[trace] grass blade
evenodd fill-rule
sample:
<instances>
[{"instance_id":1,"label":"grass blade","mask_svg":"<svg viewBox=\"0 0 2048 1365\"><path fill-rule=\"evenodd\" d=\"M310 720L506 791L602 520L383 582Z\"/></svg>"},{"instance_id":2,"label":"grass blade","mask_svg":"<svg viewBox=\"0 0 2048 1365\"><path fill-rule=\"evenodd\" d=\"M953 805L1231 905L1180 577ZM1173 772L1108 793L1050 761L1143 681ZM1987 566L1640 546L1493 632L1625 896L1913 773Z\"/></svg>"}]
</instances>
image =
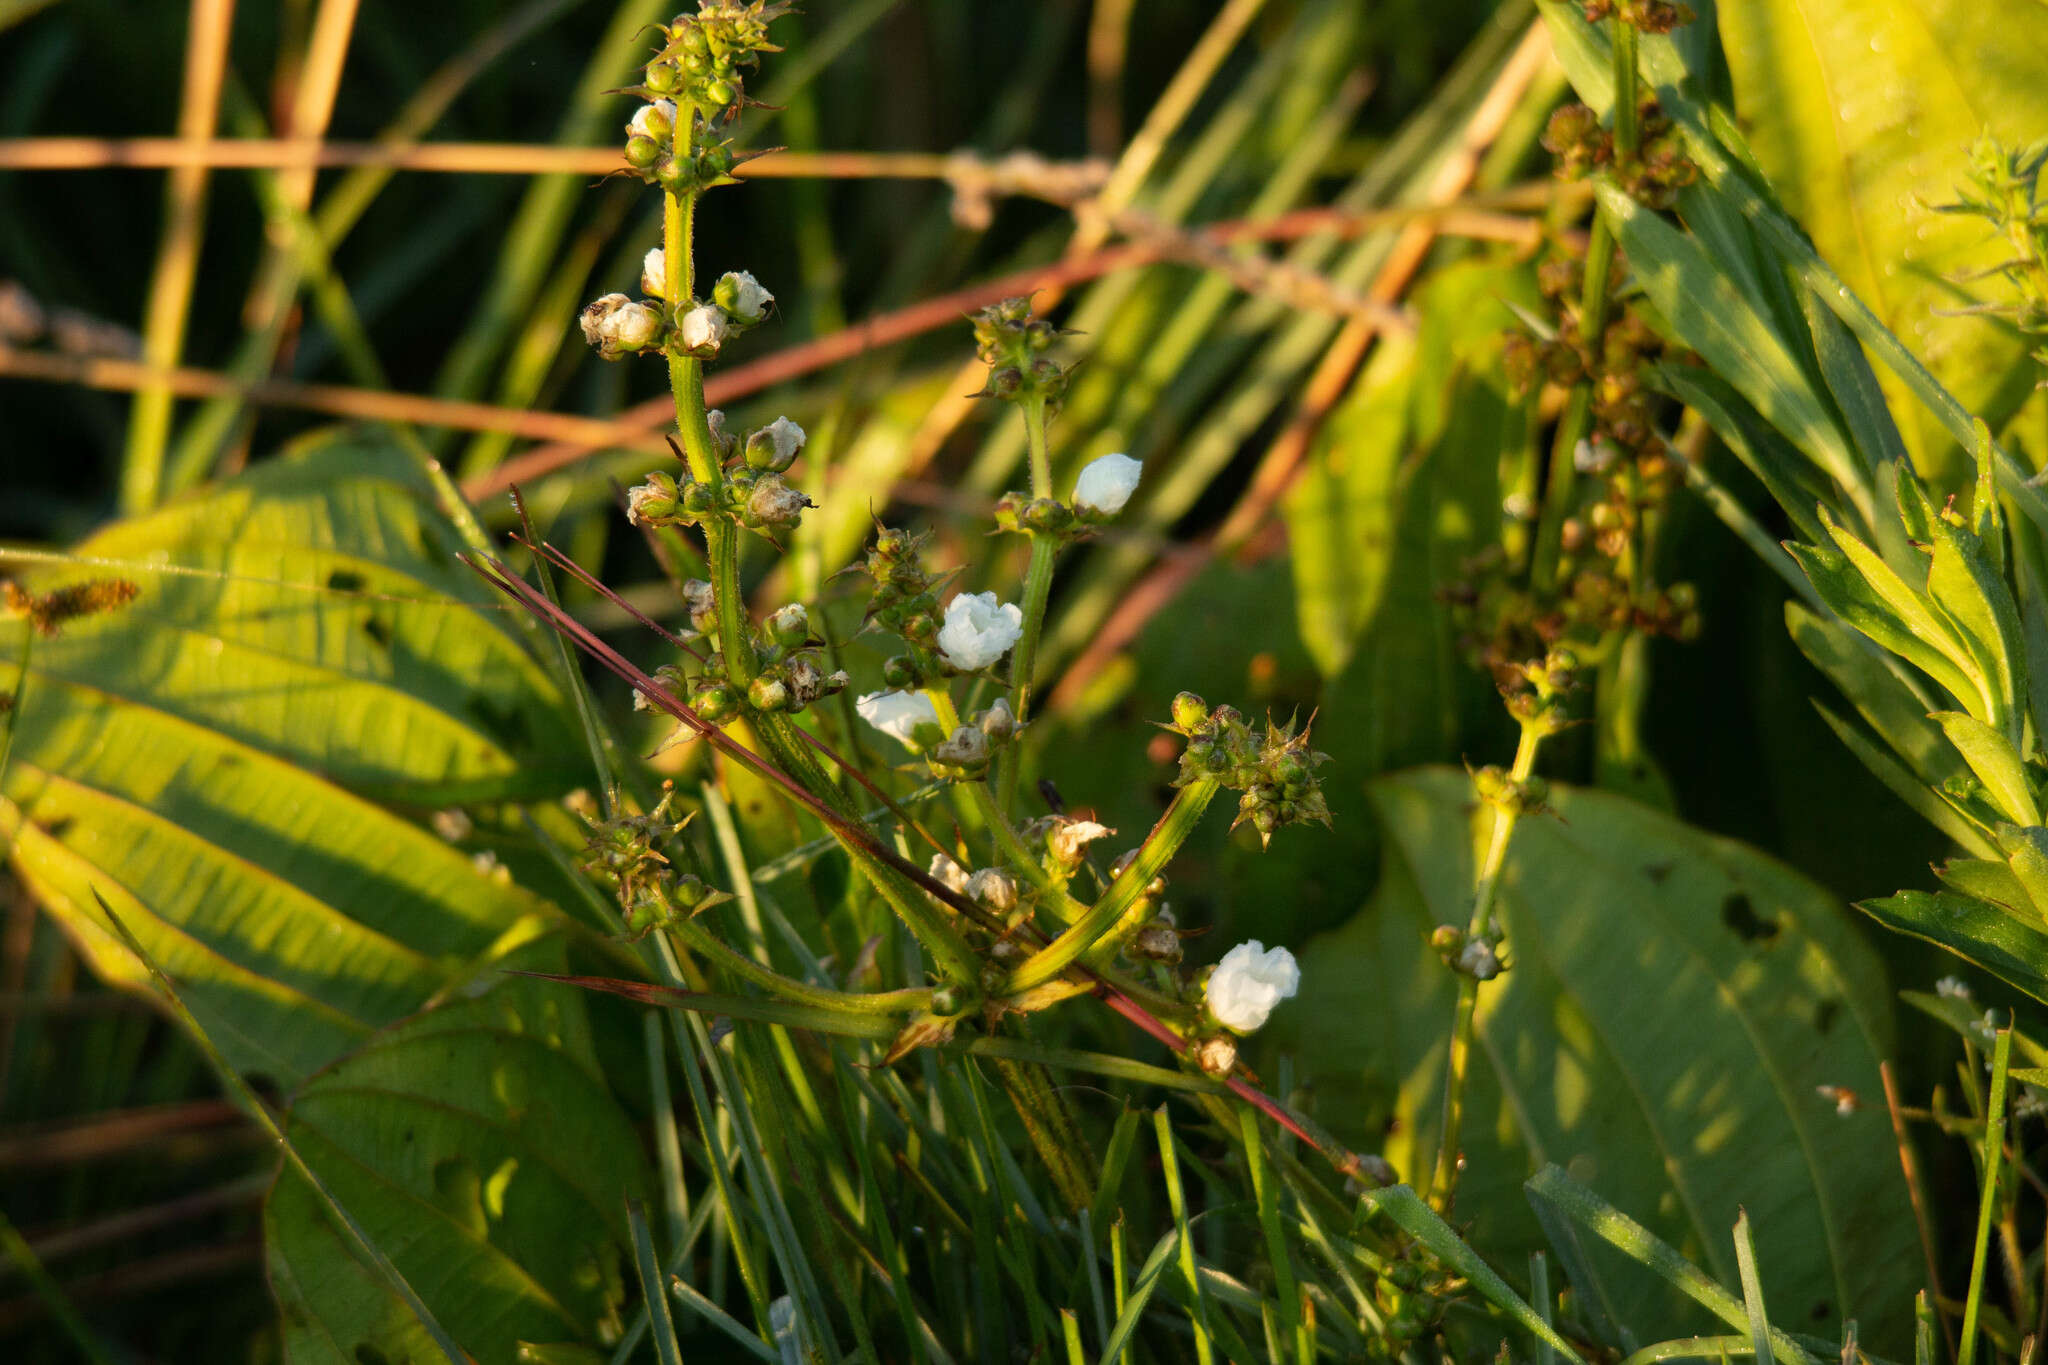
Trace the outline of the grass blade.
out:
<instances>
[{"instance_id":1,"label":"grass blade","mask_svg":"<svg viewBox=\"0 0 2048 1365\"><path fill-rule=\"evenodd\" d=\"M1739 1210L1734 1235L1737 1262L1754 1355L1759 1360L1768 1358L1770 1351L1770 1327L1755 1259L1755 1251L1745 1210Z\"/></svg>"},{"instance_id":2,"label":"grass blade","mask_svg":"<svg viewBox=\"0 0 2048 1365\"><path fill-rule=\"evenodd\" d=\"M1992 1081L1982 1153L1982 1192L1958 1355L1958 1365L1972 1365L1976 1348L1979 1314L1987 1265L1989 1236L1995 1213L2006 1123L2006 1102L2012 1038L2011 1025L1998 1031L1992 1064Z\"/></svg>"},{"instance_id":3,"label":"grass blade","mask_svg":"<svg viewBox=\"0 0 2048 1365\"><path fill-rule=\"evenodd\" d=\"M1445 1264L1464 1276L1482 1295L1540 1341L1575 1362L1582 1360L1578 1353L1499 1276L1460 1236L1418 1197L1410 1186L1398 1185L1368 1194L1368 1200Z\"/></svg>"},{"instance_id":4,"label":"grass blade","mask_svg":"<svg viewBox=\"0 0 2048 1365\"><path fill-rule=\"evenodd\" d=\"M1209 1330L1207 1302L1196 1267L1195 1251L1189 1233L1189 1223L1175 1142L1168 1107L1162 1104L1154 1113L1155 1127L1169 1203L1178 1233L1178 1260L1191 1297L1190 1315L1193 1327L1197 1359L1204 1365L1212 1365L1213 1351Z\"/></svg>"},{"instance_id":5,"label":"grass blade","mask_svg":"<svg viewBox=\"0 0 2048 1365\"><path fill-rule=\"evenodd\" d=\"M682 1365L682 1358L666 1296L662 1289L662 1277L649 1227L641 1204L635 1200L628 1202L628 1217L634 1241L636 1266L660 1365Z\"/></svg>"}]
</instances>

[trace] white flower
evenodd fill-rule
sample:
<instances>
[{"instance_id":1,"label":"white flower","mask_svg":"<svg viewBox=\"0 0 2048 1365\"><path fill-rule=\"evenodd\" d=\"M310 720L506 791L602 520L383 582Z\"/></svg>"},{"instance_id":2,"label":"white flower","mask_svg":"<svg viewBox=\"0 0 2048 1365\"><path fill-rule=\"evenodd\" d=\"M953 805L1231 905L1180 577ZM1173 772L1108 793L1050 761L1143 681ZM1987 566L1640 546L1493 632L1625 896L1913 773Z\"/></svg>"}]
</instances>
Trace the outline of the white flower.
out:
<instances>
[{"instance_id":1,"label":"white flower","mask_svg":"<svg viewBox=\"0 0 2048 1365\"><path fill-rule=\"evenodd\" d=\"M1971 998L1971 991L1967 984L1956 976L1945 976L1936 982L1936 992L1939 997L1967 1000Z\"/></svg>"},{"instance_id":2,"label":"white flower","mask_svg":"<svg viewBox=\"0 0 2048 1365\"><path fill-rule=\"evenodd\" d=\"M722 311L711 305L699 305L686 312L680 321L680 334L683 346L691 351L704 350L716 351L727 334L728 322Z\"/></svg>"},{"instance_id":3,"label":"white flower","mask_svg":"<svg viewBox=\"0 0 2048 1365\"><path fill-rule=\"evenodd\" d=\"M1576 443L1573 453L1574 470L1583 474L1595 474L1603 472L1613 463L1616 452L1614 447L1604 441L1585 437Z\"/></svg>"},{"instance_id":4,"label":"white flower","mask_svg":"<svg viewBox=\"0 0 2048 1365\"><path fill-rule=\"evenodd\" d=\"M927 870L932 878L955 893L965 894L970 879L968 874L953 858L942 852L934 855Z\"/></svg>"},{"instance_id":5,"label":"white flower","mask_svg":"<svg viewBox=\"0 0 2048 1365\"><path fill-rule=\"evenodd\" d=\"M776 468L787 468L806 442L807 436L803 428L785 416L779 417L765 429L774 448Z\"/></svg>"},{"instance_id":6,"label":"white flower","mask_svg":"<svg viewBox=\"0 0 2048 1365\"><path fill-rule=\"evenodd\" d=\"M1015 644L1022 634L1022 612L1018 606L999 602L994 591L977 594L958 593L949 604L936 639L939 651L949 665L962 672L975 672L996 662Z\"/></svg>"},{"instance_id":7,"label":"white flower","mask_svg":"<svg viewBox=\"0 0 2048 1365\"><path fill-rule=\"evenodd\" d=\"M1263 1025L1279 1002L1293 996L1299 987L1300 973L1295 958L1284 946L1266 950L1260 941L1254 940L1234 946L1222 959L1207 982L1206 995L1209 1010L1220 1023L1240 1034L1253 1032Z\"/></svg>"},{"instance_id":8,"label":"white flower","mask_svg":"<svg viewBox=\"0 0 2048 1365\"><path fill-rule=\"evenodd\" d=\"M913 742L916 729L921 723L937 727L939 723L936 711L929 697L920 692L900 691L882 691L864 695L856 700L856 710L863 720L876 729L907 745Z\"/></svg>"},{"instance_id":9,"label":"white flower","mask_svg":"<svg viewBox=\"0 0 2048 1365\"><path fill-rule=\"evenodd\" d=\"M634 115L628 126L629 135L645 136L660 141L665 140L669 132L673 129L678 108L673 101L664 99L641 107Z\"/></svg>"},{"instance_id":10,"label":"white flower","mask_svg":"<svg viewBox=\"0 0 2048 1365\"><path fill-rule=\"evenodd\" d=\"M745 323L757 323L765 316L766 310L774 301L774 296L760 284L748 271L726 272L719 281L714 295L733 317Z\"/></svg>"},{"instance_id":11,"label":"white flower","mask_svg":"<svg viewBox=\"0 0 2048 1365\"><path fill-rule=\"evenodd\" d=\"M1106 517L1115 515L1122 510L1139 484L1143 463L1124 454L1117 453L1101 456L1084 467L1076 481L1073 500L1076 510Z\"/></svg>"},{"instance_id":12,"label":"white flower","mask_svg":"<svg viewBox=\"0 0 2048 1365\"><path fill-rule=\"evenodd\" d=\"M652 298L665 298L666 271L665 250L659 246L649 250L644 256L641 280L641 291Z\"/></svg>"},{"instance_id":13,"label":"white flower","mask_svg":"<svg viewBox=\"0 0 2048 1365\"><path fill-rule=\"evenodd\" d=\"M588 305L580 316L580 324L586 339L605 359L616 359L628 352L644 349L655 342L661 331L661 315L654 309L619 294L608 294Z\"/></svg>"},{"instance_id":14,"label":"white flower","mask_svg":"<svg viewBox=\"0 0 2048 1365\"><path fill-rule=\"evenodd\" d=\"M1114 833L1110 828L1091 820L1062 820L1052 829L1048 841L1051 852L1063 864L1077 867L1083 856L1085 845Z\"/></svg>"}]
</instances>

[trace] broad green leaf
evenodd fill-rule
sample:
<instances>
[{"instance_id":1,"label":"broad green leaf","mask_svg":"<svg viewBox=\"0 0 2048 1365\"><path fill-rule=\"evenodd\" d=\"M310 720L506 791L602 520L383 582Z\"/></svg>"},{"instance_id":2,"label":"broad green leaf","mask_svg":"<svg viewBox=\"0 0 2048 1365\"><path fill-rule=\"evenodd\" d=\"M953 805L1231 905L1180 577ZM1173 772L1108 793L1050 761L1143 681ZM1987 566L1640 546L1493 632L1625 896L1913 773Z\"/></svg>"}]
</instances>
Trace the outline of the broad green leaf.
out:
<instances>
[{"instance_id":1,"label":"broad green leaf","mask_svg":"<svg viewBox=\"0 0 2048 1365\"><path fill-rule=\"evenodd\" d=\"M2012 384L2024 347L2011 330L1984 319L1941 316L1970 298L1949 280L1953 274L1994 264L2011 253L1980 220L1941 215L1931 205L1949 201L1966 174L1968 148L1987 131L2024 144L2048 125L2048 9L2035 5L1987 5L1968 0L1719 0L1720 30L1744 131L1762 171L1828 262L1969 409L2000 417L2023 397L2025 386ZM1938 424L1912 404L1901 404L1908 443L1928 471L1927 457L1951 449ZM1899 380L1887 379L1888 392L1904 394Z\"/></svg>"},{"instance_id":2,"label":"broad green leaf","mask_svg":"<svg viewBox=\"0 0 2048 1365\"><path fill-rule=\"evenodd\" d=\"M486 992L395 1025L308 1082L292 1099L288 1135L339 1202L393 1261L459 1344L483 1365L515 1362L520 1341L596 1343L617 1338L628 1270L626 1201L650 1188L638 1136L595 1070L580 994L550 982L514 977ZM272 1190L265 1211L267 1258L292 1365L422 1360L415 1323L333 1229L312 1188L288 1169ZM531 945L514 959L522 966L561 967L562 942L551 938Z\"/></svg>"},{"instance_id":3,"label":"broad green leaf","mask_svg":"<svg viewBox=\"0 0 2048 1365\"><path fill-rule=\"evenodd\" d=\"M1944 885L1961 895L1990 902L2040 925L2048 923L2009 863L1987 859L1953 859L1937 868L1937 874Z\"/></svg>"},{"instance_id":4,"label":"broad green leaf","mask_svg":"<svg viewBox=\"0 0 2048 1365\"><path fill-rule=\"evenodd\" d=\"M1906 890L1889 897L1859 902L1859 907L1892 929L1933 942L1996 975L2035 998L2048 1002L2048 935L2000 906L1955 893Z\"/></svg>"},{"instance_id":5,"label":"broad green leaf","mask_svg":"<svg viewBox=\"0 0 2048 1365\"><path fill-rule=\"evenodd\" d=\"M1987 722L2004 730L2014 744L2021 742L2026 712L2027 671L2024 639L2018 610L2001 574L1991 565L1982 540L1936 516L1931 525L1933 556L1927 583L1928 599L1966 648L1989 695L1990 711Z\"/></svg>"},{"instance_id":6,"label":"broad green leaf","mask_svg":"<svg viewBox=\"0 0 2048 1365\"><path fill-rule=\"evenodd\" d=\"M2038 809L2023 759L2002 734L1972 716L1954 712L1938 712L1933 717L1999 806L2016 822L2028 826L2040 823Z\"/></svg>"},{"instance_id":7,"label":"broad green leaf","mask_svg":"<svg viewBox=\"0 0 2048 1365\"><path fill-rule=\"evenodd\" d=\"M1888 749L1816 700L1813 706L1837 737L1866 768L1916 813L1967 851L1986 853L1994 851L1989 832L1975 813L1966 813L1918 775L1908 771Z\"/></svg>"},{"instance_id":8,"label":"broad green leaf","mask_svg":"<svg viewBox=\"0 0 2048 1365\"><path fill-rule=\"evenodd\" d=\"M557 794L584 779L588 764L575 720L557 686L527 651L501 601L453 556L462 546L410 464L385 447L333 442L260 464L248 474L145 516L111 525L73 548L84 563L45 565L23 575L23 586L38 592L109 574L134 580L140 593L125 610L72 622L58 639L38 642L28 688L31 698L46 686L86 691L199 725L380 798L424 805ZM0 660L18 659L14 629L0 629ZM11 671L0 661L0 688L12 690Z\"/></svg>"},{"instance_id":9,"label":"broad green leaf","mask_svg":"<svg viewBox=\"0 0 2048 1365\"><path fill-rule=\"evenodd\" d=\"M1603 185L1597 190L1601 212L1614 227L1635 276L1661 320L1685 344L1696 351L1868 515L1871 509L1865 472L1814 383L1779 332L1694 240L1614 187Z\"/></svg>"},{"instance_id":10,"label":"broad green leaf","mask_svg":"<svg viewBox=\"0 0 2048 1365\"><path fill-rule=\"evenodd\" d=\"M1882 1093L1877 1068L1892 1039L1888 992L1877 959L1829 894L1761 855L1606 794L1553 788L1559 818L1526 819L1517 829L1500 886L1509 971L1481 991L1475 1071L1468 1089L1466 1168L1453 1218L1495 1262L1511 1264L1542 1240L1512 1189L1545 1161L1565 1165L1730 1281L1735 1271L1725 1231L1742 1203L1767 1227L1780 1294L1835 1323L1853 1315L1878 1348L1907 1331L1916 1249L1911 1215L1882 1108L1840 1117L1815 1087L1839 1084L1871 1097ZM1423 944L1431 927L1467 917L1474 860L1469 778L1452 770L1424 770L1381 779L1371 792L1386 832L1385 872L1377 902L1346 928L1312 942L1304 954L1302 997L1270 1025L1295 1053L1317 1117L1358 1145L1380 1148L1404 1173L1428 1169L1439 1124L1444 1039L1456 980ZM1610 1284L1621 1320L1673 1326L1669 1292L1641 1276ZM1343 1016L1342 1031L1315 1023Z\"/></svg>"},{"instance_id":11,"label":"broad green leaf","mask_svg":"<svg viewBox=\"0 0 2048 1365\"><path fill-rule=\"evenodd\" d=\"M1795 601L1784 607L1788 633L1810 663L1829 678L1881 738L1907 760L1922 782L1933 788L1965 771L1938 724L1929 719L1927 705L1892 669L1899 666L1836 619L1823 618Z\"/></svg>"},{"instance_id":12,"label":"broad green leaf","mask_svg":"<svg viewBox=\"0 0 2048 1365\"><path fill-rule=\"evenodd\" d=\"M1843 534L1843 546L1787 544L1786 549L1800 565L1827 606L1852 627L1922 671L1968 707L1984 707L1981 689L1955 658L1962 651L1944 626L1870 550ZM1883 590L1873 584L1866 570L1879 569ZM1863 552L1856 560L1845 552L1851 545ZM1913 613L1909 617L1896 608L1901 602Z\"/></svg>"}]
</instances>

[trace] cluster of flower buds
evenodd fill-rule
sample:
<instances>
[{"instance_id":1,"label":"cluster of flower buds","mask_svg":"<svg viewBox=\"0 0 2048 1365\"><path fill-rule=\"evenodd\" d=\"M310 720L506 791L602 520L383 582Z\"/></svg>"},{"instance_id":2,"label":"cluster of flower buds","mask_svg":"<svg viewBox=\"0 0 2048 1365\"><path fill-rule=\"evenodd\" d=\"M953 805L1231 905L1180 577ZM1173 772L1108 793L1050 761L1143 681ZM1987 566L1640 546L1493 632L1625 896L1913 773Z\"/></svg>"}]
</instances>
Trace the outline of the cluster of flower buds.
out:
<instances>
[{"instance_id":1,"label":"cluster of flower buds","mask_svg":"<svg viewBox=\"0 0 2048 1365\"><path fill-rule=\"evenodd\" d=\"M865 694L856 700L856 710L866 723L924 758L937 775L965 781L984 777L994 756L1013 741L1020 728L1006 699L998 698L989 708L974 713L949 733L941 723L931 698L923 691L895 689Z\"/></svg>"},{"instance_id":2,"label":"cluster of flower buds","mask_svg":"<svg viewBox=\"0 0 2048 1365\"><path fill-rule=\"evenodd\" d=\"M1583 0L1583 13L1587 23L1597 23L1611 16L1641 32L1661 35L1693 22L1696 16L1691 7L1676 0Z\"/></svg>"},{"instance_id":3,"label":"cluster of flower buds","mask_svg":"<svg viewBox=\"0 0 2048 1365\"><path fill-rule=\"evenodd\" d=\"M1051 321L1034 317L1029 297L1015 297L987 306L972 316L978 358L991 369L982 395L1015 402L1039 399L1056 409L1066 392L1070 370L1046 354L1063 333Z\"/></svg>"},{"instance_id":4,"label":"cluster of flower buds","mask_svg":"<svg viewBox=\"0 0 2048 1365\"><path fill-rule=\"evenodd\" d=\"M634 937L705 909L725 898L692 873L676 871L663 849L684 830L690 817L675 818L672 809L677 796L672 784L666 784L663 797L652 810L640 815L622 815L602 820L584 814L590 830L580 865L601 883L612 890L624 912L629 933Z\"/></svg>"},{"instance_id":5,"label":"cluster of flower buds","mask_svg":"<svg viewBox=\"0 0 2048 1365\"><path fill-rule=\"evenodd\" d=\"M759 54L783 50L768 40L768 25L793 9L785 0L754 0L750 3L735 3L731 0L700 0L699 13L680 15L659 29L664 41L662 49L647 66L645 95L672 99L709 123L734 120L745 101L745 75L759 65Z\"/></svg>"},{"instance_id":6,"label":"cluster of flower buds","mask_svg":"<svg viewBox=\"0 0 2048 1365\"><path fill-rule=\"evenodd\" d=\"M1540 737L1553 735L1570 726L1568 695L1576 685L1581 660L1570 648L1554 647L1539 659L1496 672L1496 681L1510 711L1524 728ZM1475 776L1475 786L1482 801L1506 808L1510 802L1529 795L1531 802L1514 808L1521 811L1541 809L1544 791L1540 780L1532 777L1499 792L1491 791L1482 780L1497 769L1483 768Z\"/></svg>"},{"instance_id":7,"label":"cluster of flower buds","mask_svg":"<svg viewBox=\"0 0 2048 1365\"><path fill-rule=\"evenodd\" d=\"M656 527L699 524L715 516L768 535L797 526L803 512L815 504L783 477L807 441L804 429L784 416L742 438L725 432L721 412L709 413L713 444L726 468L717 486L693 479L685 465L681 479L664 471L651 472L628 493L627 512L632 524Z\"/></svg>"},{"instance_id":8,"label":"cluster of flower buds","mask_svg":"<svg viewBox=\"0 0 2048 1365\"><path fill-rule=\"evenodd\" d=\"M994 521L1000 531L1055 537L1063 541L1078 538L1113 519L1124 508L1140 482L1143 463L1119 452L1093 459L1078 475L1070 503L1049 497L1035 498L1023 492L1009 491L994 506Z\"/></svg>"},{"instance_id":9,"label":"cluster of flower buds","mask_svg":"<svg viewBox=\"0 0 2048 1365\"><path fill-rule=\"evenodd\" d=\"M1330 813L1315 771L1329 757L1310 748L1307 730L1297 733L1292 722L1280 727L1269 719L1263 736L1257 735L1236 708L1221 705L1212 710L1197 695L1183 691L1174 699L1172 730L1187 738L1175 786L1208 780L1242 793L1234 826L1252 823L1265 843L1283 826L1314 821L1330 826Z\"/></svg>"},{"instance_id":10,"label":"cluster of flower buds","mask_svg":"<svg viewBox=\"0 0 2048 1365\"><path fill-rule=\"evenodd\" d=\"M1507 969L1499 953L1501 937L1497 930L1485 935L1473 936L1457 925L1440 925L1432 932L1429 942L1446 966L1456 972L1482 982L1494 979Z\"/></svg>"},{"instance_id":11,"label":"cluster of flower buds","mask_svg":"<svg viewBox=\"0 0 2048 1365\"><path fill-rule=\"evenodd\" d=\"M847 571L865 572L875 584L865 615L864 629L882 629L903 639L905 650L884 663L883 678L891 690L910 691L950 674L980 674L997 664L1022 636L1023 614L1017 604L1001 602L994 592L957 593L941 612L938 597L941 580L926 570L922 553L928 536L881 526L863 561Z\"/></svg>"},{"instance_id":12,"label":"cluster of flower buds","mask_svg":"<svg viewBox=\"0 0 2048 1365\"><path fill-rule=\"evenodd\" d=\"M1579 179L1595 173L1608 173L1633 199L1662 212L1674 207L1679 192L1697 181L1698 167L1686 156L1680 133L1653 99L1644 99L1639 106L1640 145L1633 155L1622 155L1611 132L1589 106L1577 103L1566 104L1553 113L1542 137L1542 145L1558 159L1558 174L1565 179Z\"/></svg>"}]
</instances>

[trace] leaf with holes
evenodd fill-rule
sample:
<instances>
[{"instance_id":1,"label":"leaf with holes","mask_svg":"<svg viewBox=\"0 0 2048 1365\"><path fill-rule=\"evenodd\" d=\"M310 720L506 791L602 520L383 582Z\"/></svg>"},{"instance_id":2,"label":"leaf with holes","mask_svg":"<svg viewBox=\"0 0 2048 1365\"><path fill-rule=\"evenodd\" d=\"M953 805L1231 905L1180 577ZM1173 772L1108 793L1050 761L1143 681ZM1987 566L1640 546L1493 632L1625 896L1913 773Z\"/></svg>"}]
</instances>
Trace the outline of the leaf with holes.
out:
<instances>
[{"instance_id":1,"label":"leaf with holes","mask_svg":"<svg viewBox=\"0 0 2048 1365\"><path fill-rule=\"evenodd\" d=\"M138 584L138 598L122 611L72 622L59 638L36 642L28 694L89 695L206 729L287 759L375 797L422 805L555 795L584 779L588 755L564 696L527 650L500 601L454 555L462 546L411 464L385 447L332 442L269 462L204 494L108 527L73 548L82 563L45 566L23 576L23 586L37 593L92 577L121 576ZM12 690L8 667L0 663L0 689ZM0 645L10 661L19 647Z\"/></svg>"},{"instance_id":2,"label":"leaf with holes","mask_svg":"<svg viewBox=\"0 0 2048 1365\"><path fill-rule=\"evenodd\" d=\"M504 624L470 606L466 570L442 560L452 536L393 465L360 448L333 446L270 464L201 498L106 530L79 551L114 566L71 564L29 576L31 592L113 572L136 580L140 593L127 608L69 623L60 638L28 640L26 622L0 626L0 691L15 695L13 741L0 787L0 838L21 877L104 978L136 986L138 969L101 920L94 893L104 897L179 984L194 1012L236 1066L289 1086L444 989L521 921L549 922L557 913L437 838L330 779L413 800L509 795L568 769L548 755L575 732L548 683ZM474 704L536 742L511 743L462 713Z\"/></svg>"},{"instance_id":3,"label":"leaf with holes","mask_svg":"<svg viewBox=\"0 0 2048 1365\"><path fill-rule=\"evenodd\" d=\"M390 1028L307 1083L292 1100L287 1134L337 1200L391 1258L447 1331L478 1362L513 1362L523 1341L559 1343L616 1340L627 1283L626 1199L645 1196L651 1182L635 1131L598 1072L581 994L547 981L514 977L476 997L438 1008ZM355 1258L310 1186L288 1169L273 1188L264 1212L268 1266L292 1365L434 1360L438 1354L385 1282ZM565 959L559 938L527 944L511 961L522 967L559 970Z\"/></svg>"},{"instance_id":4,"label":"leaf with holes","mask_svg":"<svg viewBox=\"0 0 2048 1365\"><path fill-rule=\"evenodd\" d=\"M1527 819L1517 829L1500 886L1509 971L1482 991L1455 1220L1494 1264L1516 1265L1544 1239L1514 1188L1546 1161L1563 1165L1621 1207L1652 1212L1651 1228L1729 1280L1735 1273L1724 1230L1745 1203L1772 1247L1778 1295L1816 1323L1858 1318L1866 1341L1885 1349L1908 1332L1918 1250L1883 1106L1878 1064L1891 1045L1890 1003L1881 968L1842 907L1819 888L1761 855L1609 794L1553 787L1558 818ZM1302 956L1302 997L1275 1018L1276 1042L1294 1051L1317 1117L1411 1176L1430 1169L1440 1122L1445 1043L1456 981L1424 943L1433 926L1467 919L1474 858L1469 778L1459 771L1429 768L1377 781L1371 794L1385 831L1384 877L1375 903L1345 928L1312 942ZM1621 1268L1614 1277L1624 1320L1673 1328L1687 1310L1663 1286ZM1846 1086L1865 1102L1844 1117L1819 1086ZM1342 1031L1315 1023L1344 1017Z\"/></svg>"}]
</instances>

